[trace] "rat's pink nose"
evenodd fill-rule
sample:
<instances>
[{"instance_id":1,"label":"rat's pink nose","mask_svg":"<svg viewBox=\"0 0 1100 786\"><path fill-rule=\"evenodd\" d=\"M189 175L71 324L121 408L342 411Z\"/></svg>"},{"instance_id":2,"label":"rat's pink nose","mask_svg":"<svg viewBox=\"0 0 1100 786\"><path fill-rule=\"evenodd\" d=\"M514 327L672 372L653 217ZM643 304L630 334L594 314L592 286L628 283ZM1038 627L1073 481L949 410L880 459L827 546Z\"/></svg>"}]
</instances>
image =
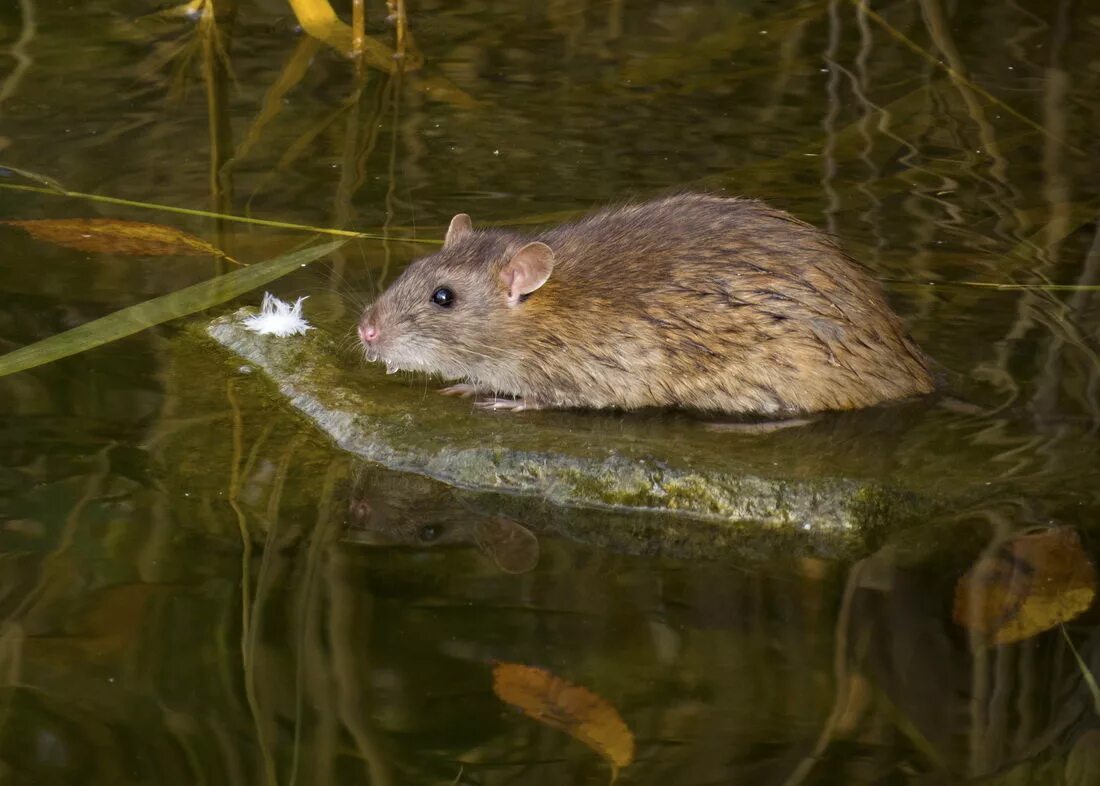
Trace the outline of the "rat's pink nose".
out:
<instances>
[{"instance_id":1,"label":"rat's pink nose","mask_svg":"<svg viewBox=\"0 0 1100 786\"><path fill-rule=\"evenodd\" d=\"M378 337L379 333L377 327L368 322L361 322L358 328L358 332L361 339L364 343L373 343Z\"/></svg>"}]
</instances>

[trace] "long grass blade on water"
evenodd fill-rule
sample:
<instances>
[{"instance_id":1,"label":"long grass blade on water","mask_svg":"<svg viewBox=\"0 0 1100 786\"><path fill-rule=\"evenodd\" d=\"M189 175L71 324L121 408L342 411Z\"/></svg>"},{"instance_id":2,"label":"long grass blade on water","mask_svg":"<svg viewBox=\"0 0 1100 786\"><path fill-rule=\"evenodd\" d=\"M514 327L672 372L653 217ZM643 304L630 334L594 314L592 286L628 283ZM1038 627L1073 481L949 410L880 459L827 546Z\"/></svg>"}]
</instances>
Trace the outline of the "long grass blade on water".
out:
<instances>
[{"instance_id":1,"label":"long grass blade on water","mask_svg":"<svg viewBox=\"0 0 1100 786\"><path fill-rule=\"evenodd\" d=\"M0 357L0 377L32 368L112 342L153 326L215 306L289 273L334 251L342 245L343 240L316 245L286 254L124 309L9 353Z\"/></svg>"}]
</instances>

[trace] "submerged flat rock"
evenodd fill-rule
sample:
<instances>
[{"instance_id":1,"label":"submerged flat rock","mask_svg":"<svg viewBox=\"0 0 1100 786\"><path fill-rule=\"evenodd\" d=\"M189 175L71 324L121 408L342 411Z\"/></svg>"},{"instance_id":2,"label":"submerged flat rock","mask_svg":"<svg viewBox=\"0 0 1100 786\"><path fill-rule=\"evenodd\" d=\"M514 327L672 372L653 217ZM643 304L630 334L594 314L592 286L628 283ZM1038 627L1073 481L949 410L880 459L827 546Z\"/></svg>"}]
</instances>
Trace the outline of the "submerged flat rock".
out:
<instances>
[{"instance_id":1,"label":"submerged flat rock","mask_svg":"<svg viewBox=\"0 0 1100 786\"><path fill-rule=\"evenodd\" d=\"M894 526L930 509L919 497L873 477L897 442L894 425L903 411L842 415L830 416L803 426L756 434L682 413L482 412L467 401L437 394L438 381L405 374L386 375L380 366L363 364L355 352L340 354L335 341L322 330L284 339L258 335L244 328L240 321L254 311L244 309L211 321L206 335L267 374L288 404L304 414L346 451L391 469L421 474L465 490L523 495L560 506L629 513L659 513L721 525L809 533L849 543L870 528ZM854 446L849 435L860 434Z\"/></svg>"}]
</instances>

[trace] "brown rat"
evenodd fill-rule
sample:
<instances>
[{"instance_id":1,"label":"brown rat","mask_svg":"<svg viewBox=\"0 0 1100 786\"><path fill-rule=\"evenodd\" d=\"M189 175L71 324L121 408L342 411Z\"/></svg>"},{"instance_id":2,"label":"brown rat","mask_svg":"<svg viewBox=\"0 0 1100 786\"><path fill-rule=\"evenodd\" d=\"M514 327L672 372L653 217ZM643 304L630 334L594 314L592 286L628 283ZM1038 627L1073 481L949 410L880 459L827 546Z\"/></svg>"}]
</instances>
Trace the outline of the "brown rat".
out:
<instances>
[{"instance_id":1,"label":"brown rat","mask_svg":"<svg viewBox=\"0 0 1100 786\"><path fill-rule=\"evenodd\" d=\"M414 262L364 313L358 329L368 359L386 362L387 370L419 370L466 382L443 392L477 395L479 406L496 409L677 407L708 411L772 415L860 407L930 392L933 385L925 357L907 335L874 280L821 231L759 201L687 194L603 211L532 236L493 230L474 230L465 213L453 217L442 250Z\"/></svg>"}]
</instances>

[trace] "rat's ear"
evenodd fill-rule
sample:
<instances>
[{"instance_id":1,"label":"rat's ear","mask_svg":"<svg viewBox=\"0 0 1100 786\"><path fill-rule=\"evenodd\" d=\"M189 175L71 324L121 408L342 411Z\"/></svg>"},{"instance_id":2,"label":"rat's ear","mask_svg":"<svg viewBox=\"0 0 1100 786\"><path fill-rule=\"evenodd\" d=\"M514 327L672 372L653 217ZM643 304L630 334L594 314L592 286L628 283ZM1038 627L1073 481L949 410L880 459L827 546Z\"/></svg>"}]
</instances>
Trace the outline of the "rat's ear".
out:
<instances>
[{"instance_id":1,"label":"rat's ear","mask_svg":"<svg viewBox=\"0 0 1100 786\"><path fill-rule=\"evenodd\" d=\"M495 518L476 525L474 533L474 539L478 546L488 554L503 572L513 574L527 573L538 565L540 551L539 542L536 536L525 527L509 519Z\"/></svg>"},{"instance_id":2,"label":"rat's ear","mask_svg":"<svg viewBox=\"0 0 1100 786\"><path fill-rule=\"evenodd\" d=\"M507 289L509 304L515 305L523 295L530 294L542 286L550 276L555 262L553 250L543 242L533 242L527 244L514 254L501 270L500 277Z\"/></svg>"},{"instance_id":3,"label":"rat's ear","mask_svg":"<svg viewBox=\"0 0 1100 786\"><path fill-rule=\"evenodd\" d=\"M461 213L454 216L451 221L445 237L443 247L447 248L462 240L473 231L471 219L468 214Z\"/></svg>"}]
</instances>

